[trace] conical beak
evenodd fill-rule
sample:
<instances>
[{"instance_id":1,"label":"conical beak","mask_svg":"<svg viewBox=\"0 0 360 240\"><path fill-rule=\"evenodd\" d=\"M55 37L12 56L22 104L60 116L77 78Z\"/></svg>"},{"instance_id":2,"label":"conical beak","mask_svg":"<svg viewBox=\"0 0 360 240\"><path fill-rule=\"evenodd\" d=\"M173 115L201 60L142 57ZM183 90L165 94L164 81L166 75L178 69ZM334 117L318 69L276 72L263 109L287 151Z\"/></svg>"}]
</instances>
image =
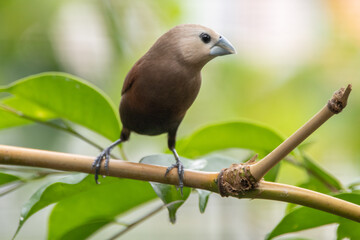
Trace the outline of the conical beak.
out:
<instances>
[{"instance_id":1,"label":"conical beak","mask_svg":"<svg viewBox=\"0 0 360 240\"><path fill-rule=\"evenodd\" d=\"M231 54L235 54L236 52L235 48L232 45L225 37L220 36L219 40L210 48L210 55L217 56L219 56Z\"/></svg>"}]
</instances>

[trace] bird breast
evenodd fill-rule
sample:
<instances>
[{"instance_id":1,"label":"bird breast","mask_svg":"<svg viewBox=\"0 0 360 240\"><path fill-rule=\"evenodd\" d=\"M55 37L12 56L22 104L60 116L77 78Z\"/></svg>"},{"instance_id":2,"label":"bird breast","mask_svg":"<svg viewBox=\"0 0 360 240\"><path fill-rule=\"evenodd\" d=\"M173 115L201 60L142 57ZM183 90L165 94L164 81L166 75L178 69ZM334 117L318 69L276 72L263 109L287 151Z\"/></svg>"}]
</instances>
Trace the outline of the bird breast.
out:
<instances>
[{"instance_id":1,"label":"bird breast","mask_svg":"<svg viewBox=\"0 0 360 240\"><path fill-rule=\"evenodd\" d=\"M170 131L177 128L184 116L187 110L193 103L199 91L201 83L201 78L200 71L193 71L183 67L176 63L161 62L156 65L148 65L140 64L133 66L141 69L135 69L136 75L131 87L123 94L120 106L120 114L123 125L127 128L140 134L155 135Z\"/></svg>"}]
</instances>

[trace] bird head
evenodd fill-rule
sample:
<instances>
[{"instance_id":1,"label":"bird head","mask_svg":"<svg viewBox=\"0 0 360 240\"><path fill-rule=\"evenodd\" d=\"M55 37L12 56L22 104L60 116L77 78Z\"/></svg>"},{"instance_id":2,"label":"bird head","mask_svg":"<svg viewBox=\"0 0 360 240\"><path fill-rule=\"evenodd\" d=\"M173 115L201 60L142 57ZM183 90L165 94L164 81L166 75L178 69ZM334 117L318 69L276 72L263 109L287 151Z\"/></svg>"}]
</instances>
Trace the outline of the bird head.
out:
<instances>
[{"instance_id":1,"label":"bird head","mask_svg":"<svg viewBox=\"0 0 360 240\"><path fill-rule=\"evenodd\" d=\"M182 24L171 29L162 36L158 40L154 45L157 49L162 48L161 54L169 56L169 53L178 60L188 65L197 66L201 68L209 61L217 56L219 56L236 53L235 49L227 39L211 29L198 24Z\"/></svg>"}]
</instances>

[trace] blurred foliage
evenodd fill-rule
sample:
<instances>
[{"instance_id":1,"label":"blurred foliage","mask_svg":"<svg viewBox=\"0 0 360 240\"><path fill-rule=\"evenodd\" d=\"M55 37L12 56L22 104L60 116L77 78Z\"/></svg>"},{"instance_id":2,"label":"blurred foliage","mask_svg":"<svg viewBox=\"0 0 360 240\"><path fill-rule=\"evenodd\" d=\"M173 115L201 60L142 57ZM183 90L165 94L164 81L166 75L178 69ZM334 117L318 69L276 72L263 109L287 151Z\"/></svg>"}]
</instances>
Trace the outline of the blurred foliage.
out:
<instances>
[{"instance_id":1,"label":"blurred foliage","mask_svg":"<svg viewBox=\"0 0 360 240\"><path fill-rule=\"evenodd\" d=\"M0 88L0 92L5 92L13 94L13 98L6 98L2 105L4 109L0 114L3 115L0 121L0 129L11 126L11 122L15 122L15 126L20 124L19 120L14 120L10 115L16 114L26 119L42 122L52 119L58 118L76 123L102 135L112 141L116 140L120 134L120 120L116 109L106 96L104 96L100 90L82 80L68 74L50 73L45 73L29 77L21 80L4 88Z\"/></svg>"},{"instance_id":2,"label":"blurred foliage","mask_svg":"<svg viewBox=\"0 0 360 240\"><path fill-rule=\"evenodd\" d=\"M52 48L52 43L50 37L50 30L56 12L59 8L59 3L56 1L45 1L37 0L30 2L18 0L12 1L1 1L0 6L0 24L1 28L0 35L0 83L8 83L18 78L48 70L60 70L55 54ZM35 9L33 6L37 6Z\"/></svg>"},{"instance_id":3,"label":"blurred foliage","mask_svg":"<svg viewBox=\"0 0 360 240\"><path fill-rule=\"evenodd\" d=\"M334 117L310 137L306 150L307 156L296 156L300 163L299 167L288 163L283 164L278 177L279 181L305 187L326 193L341 191L360 172L358 161L360 157L360 126L358 122L360 114L360 96L357 92L360 84L360 30L356 14L352 14L350 1L323 1L320 7L326 14L325 30L319 30L320 46L307 61L299 63L295 66L285 63L276 67L248 59L239 51L238 55L211 62L203 70L203 85L199 96L189 111L179 130L179 138L188 135L183 141L185 149L187 140L198 144L199 133L205 129L211 130L213 122L236 122L242 126L247 124L257 130L258 122L266 124L273 133L280 132L285 136L289 135L318 111L336 89L349 83L353 84L354 93L350 97L349 104L340 117ZM60 71L76 75L89 81L89 91L96 95L98 90L93 84L104 90L111 98L104 97L104 104L118 103L123 79L132 65L162 33L173 26L187 21L183 3L175 0L148 1L134 0L117 1L113 0L42 1L38 0L30 1L0 1L0 85L7 85L18 79L43 72ZM88 146L83 149L75 149L68 145L69 139L76 141L73 136L61 134L57 131L36 125L28 125L20 128L3 130L0 136L0 144L15 143L22 146L64 150L72 152L88 153L94 147ZM0 92L2 103L43 121L60 117L89 128L89 125L62 112L46 109L31 101L23 103L22 99ZM220 145L213 142L190 149L197 150L203 147L201 154L188 151L189 156L194 157L227 147L240 147L244 139L236 138L241 142L234 146L229 145L235 135L251 139L250 132L241 132L241 127L228 131L233 134L225 141L223 136ZM30 119L21 119L7 112L0 112L2 127L18 126L31 123ZM143 138L134 136L132 141L124 146L130 157L139 151L139 146L149 145ZM338 229L338 236L348 236L345 230L351 227L351 223L342 223ZM153 141L156 149L165 148L165 142L155 137ZM91 128L100 134L112 139L118 130L114 130L113 134ZM61 213L62 206L69 207L73 202L68 200L53 211ZM229 127L221 124L215 127L211 139L215 139L217 130ZM16 176L2 174L4 181L16 181ZM260 151L250 142L244 141L250 150ZM53 221L64 221L64 218L51 214ZM106 216L108 220L124 210L120 208L112 215ZM95 141L105 147L107 141L102 139ZM275 134L273 145L282 139ZM100 47L102 52L87 53ZM202 212L206 207L204 194ZM95 31L96 38L88 38ZM119 123L112 115L113 124ZM241 27L233 24L234 31ZM51 225L50 235L56 227ZM101 225L91 225L93 230ZM252 120L237 122L243 118ZM40 94L47 90L42 88ZM101 96L106 96L100 91Z\"/></svg>"},{"instance_id":4,"label":"blurred foliage","mask_svg":"<svg viewBox=\"0 0 360 240\"><path fill-rule=\"evenodd\" d=\"M48 239L85 239L100 229L116 221L116 217L154 198L154 192L168 207L170 221L175 224L177 211L189 197L192 189L184 187L183 192L178 191L175 186L157 183L150 183L155 192L149 190L149 184L137 181L114 178L103 179L101 187L91 181L92 175L81 174L72 175L45 185L38 190L23 206L19 224L15 236L29 217L35 213L51 204L56 203L50 217ZM50 114L34 114L30 109L26 109L31 115L26 115L21 104L6 105L6 101L1 104L2 112L14 117L48 125L55 128L66 131L71 130L75 136L80 136L75 130L62 127L53 123L49 125L48 121L54 118L64 119L83 126L107 138L117 138L110 134L109 128L120 129L120 122L107 96L95 87L70 75L61 73L43 73L19 80L0 90L13 94L17 101L30 102L27 106L39 111L50 112ZM239 162L222 154L214 155L204 155L216 151L223 151L230 148L246 149L252 152L256 151L263 155L270 153L282 140L274 131L253 122L238 121L211 125L195 132L187 138L179 142L178 147L180 154L187 156L203 158L196 161L182 158L185 168L207 171L219 171L230 163ZM289 212L269 236L271 238L282 234L325 225L331 223L340 223L338 233L342 235L350 235L342 229L348 228L349 222L339 217L334 216L330 218L324 213L320 214L316 211L300 208L295 209L291 206L287 208ZM290 155L291 163L308 173L308 181L301 186L311 189L329 193L343 190L340 182L297 149L295 154ZM141 163L169 166L173 161L173 155L154 155L142 158ZM209 193L199 190L199 200L200 212L204 212L207 204ZM0 182L9 183L20 179L15 176L7 174L0 174ZM265 179L272 181L276 180L280 164L266 175ZM13 118L5 118L0 124L0 129L11 126ZM242 154L241 163L249 159L248 154ZM83 136L79 139L92 143L88 137ZM348 193L347 196L357 199L356 193ZM305 221L305 218L311 218L313 222ZM96 116L106 117L105 121ZM350 236L359 234L354 231ZM304 225L298 224L299 219Z\"/></svg>"},{"instance_id":5,"label":"blurred foliage","mask_svg":"<svg viewBox=\"0 0 360 240\"><path fill-rule=\"evenodd\" d=\"M357 227L359 223L346 219L318 210L305 207L299 207L294 210L286 215L282 220L275 228L267 237L268 240L273 239L273 238L286 233L290 233L299 231L330 224L333 223L338 223L338 239L343 239L347 237L350 239L357 239L360 235L360 229ZM341 194L335 195L335 197L360 205L360 195L356 193L345 193Z\"/></svg>"}]
</instances>

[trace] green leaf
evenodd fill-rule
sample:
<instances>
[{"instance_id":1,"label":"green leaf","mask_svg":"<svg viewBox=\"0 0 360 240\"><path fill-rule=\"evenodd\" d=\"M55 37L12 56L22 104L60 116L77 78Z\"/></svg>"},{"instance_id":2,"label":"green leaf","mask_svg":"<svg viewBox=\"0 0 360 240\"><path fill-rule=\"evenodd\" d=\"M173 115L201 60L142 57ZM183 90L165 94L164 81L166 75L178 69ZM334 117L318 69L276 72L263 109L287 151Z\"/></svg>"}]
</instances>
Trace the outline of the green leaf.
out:
<instances>
[{"instance_id":1,"label":"green leaf","mask_svg":"<svg viewBox=\"0 0 360 240\"><path fill-rule=\"evenodd\" d=\"M327 194L332 192L329 189L327 184L322 181L319 180L319 179L312 176L309 176L307 181L299 185L299 187L308 189L319 192Z\"/></svg>"},{"instance_id":2,"label":"green leaf","mask_svg":"<svg viewBox=\"0 0 360 240\"><path fill-rule=\"evenodd\" d=\"M316 176L319 182L320 182L326 187L330 190L335 191L339 191L344 189L342 185L339 180L329 173L308 156L304 155L303 157L303 161L305 168L309 171L315 176Z\"/></svg>"},{"instance_id":3,"label":"green leaf","mask_svg":"<svg viewBox=\"0 0 360 240\"><path fill-rule=\"evenodd\" d=\"M300 207L287 214L275 228L267 237L267 239L271 239L282 234L295 232L308 229L317 227L332 223L335 223L338 217L334 215L318 210L310 208L304 207Z\"/></svg>"},{"instance_id":4,"label":"green leaf","mask_svg":"<svg viewBox=\"0 0 360 240\"><path fill-rule=\"evenodd\" d=\"M29 112L31 115L32 110L38 110L38 112L46 115L46 117L40 116L41 120L52 118L63 118L88 128L98 133L111 140L117 140L120 134L120 123L119 116L116 109L113 105L110 100L101 90L79 78L68 74L60 73L44 73L35 75L19 80L4 88L0 88L0 92L6 92L10 93L16 97L14 101L13 107L17 106L21 112L27 109L20 104L30 105ZM29 122L17 122L13 125L25 124ZM40 117L37 113L35 117Z\"/></svg>"},{"instance_id":5,"label":"green leaf","mask_svg":"<svg viewBox=\"0 0 360 240\"><path fill-rule=\"evenodd\" d=\"M37 212L51 204L59 201L74 194L84 190L90 187L89 182L84 180L87 175L85 174L75 174L63 178L55 182L51 182L43 186L33 194L31 198L25 203L21 210L21 215L18 227L14 236L14 238L28 218Z\"/></svg>"},{"instance_id":6,"label":"green leaf","mask_svg":"<svg viewBox=\"0 0 360 240\"><path fill-rule=\"evenodd\" d=\"M211 154L197 160L192 160L184 158L181 158L181 160L184 165L185 169L188 169L204 171L211 171L218 172L222 169L228 167L234 163L239 163L249 159L249 155L242 155L242 159L236 159L226 156L219 154ZM151 183L154 189L158 196L162 199L165 204L175 201L180 200L186 200L188 196L185 193L185 189L188 191L186 187L184 190L184 196L182 197L179 193L174 186L170 185L155 183ZM169 154L162 154L158 155L154 155L148 156L144 158L140 161L141 163L165 166L167 167L174 163L175 160L173 155ZM196 189L199 195L199 208L201 213L204 212L209 198L210 192L205 190ZM176 218L176 211L184 202L180 202L182 203L176 204L169 209L170 221L174 222Z\"/></svg>"},{"instance_id":7,"label":"green leaf","mask_svg":"<svg viewBox=\"0 0 360 240\"><path fill-rule=\"evenodd\" d=\"M238 160L230 157L219 154L211 154L203 157L204 158L201 159L206 161L204 166L200 169L199 170L203 171L218 172L225 168L229 167L231 164L243 162L249 159L247 155L242 155L243 159ZM199 196L199 209L201 213L204 213L208 202L209 197L211 193L210 191L200 189L196 189L197 192Z\"/></svg>"},{"instance_id":8,"label":"green leaf","mask_svg":"<svg viewBox=\"0 0 360 240\"><path fill-rule=\"evenodd\" d=\"M277 178L279 170L280 170L281 163L280 161L277 165L270 169L268 173L264 176L264 179L267 181L275 182Z\"/></svg>"},{"instance_id":9,"label":"green leaf","mask_svg":"<svg viewBox=\"0 0 360 240\"><path fill-rule=\"evenodd\" d=\"M3 111L0 107L0 129L4 129L23 125L30 124L32 123L32 121L21 118L13 114L6 111Z\"/></svg>"},{"instance_id":10,"label":"green leaf","mask_svg":"<svg viewBox=\"0 0 360 240\"><path fill-rule=\"evenodd\" d=\"M269 128L252 122L244 121L238 121L236 122L230 122L210 125L199 130L194 133L187 138L177 143L177 149L181 156L192 158L200 156L214 151L232 148L237 148L248 149L258 153L260 158L271 152L275 148L285 140L277 133ZM265 180L270 181L275 181L279 170L279 164L269 171L269 173L265 175Z\"/></svg>"},{"instance_id":11,"label":"green leaf","mask_svg":"<svg viewBox=\"0 0 360 240\"><path fill-rule=\"evenodd\" d=\"M201 160L205 161L205 162L204 166L200 169L198 169L202 171L215 172L220 172L223 168L227 168L231 166L232 164L244 162L248 160L250 156L246 155L243 155L241 159L236 159L231 157L216 153L212 154L206 155L201 158Z\"/></svg>"},{"instance_id":12,"label":"green leaf","mask_svg":"<svg viewBox=\"0 0 360 240\"><path fill-rule=\"evenodd\" d=\"M106 219L102 220L97 220L93 222L88 223L84 223L84 224L74 228L65 233L60 237L57 239L61 239L65 240L70 239L78 240L83 239L87 239L87 237L92 235L95 231L101 228L113 221L113 219ZM52 239L53 238L48 237L48 239Z\"/></svg>"},{"instance_id":13,"label":"green leaf","mask_svg":"<svg viewBox=\"0 0 360 240\"><path fill-rule=\"evenodd\" d=\"M187 138L177 142L177 150L182 156L190 158L201 156L214 151L230 148L241 148L253 150L261 157L270 152L280 144L284 140L279 134L267 127L247 121L238 121L236 122L231 122L209 125L195 132Z\"/></svg>"},{"instance_id":14,"label":"green leaf","mask_svg":"<svg viewBox=\"0 0 360 240\"><path fill-rule=\"evenodd\" d=\"M169 214L169 218L171 223L175 223L176 219L176 213L179 208L185 201L189 196L191 192L191 188L185 187L183 189L183 195L181 195L180 191L173 185L164 184L151 182L151 186L152 186L155 192L162 201L166 204L177 201L181 201L181 202L167 206ZM140 161L141 163L148 164L164 166L168 167L175 162L174 156L170 154L160 154L158 155L153 155L145 157ZM199 169L204 167L204 160L192 161L185 158L179 158L183 164L185 169L195 169L199 170Z\"/></svg>"},{"instance_id":15,"label":"green leaf","mask_svg":"<svg viewBox=\"0 0 360 240\"><path fill-rule=\"evenodd\" d=\"M51 119L56 118L56 115L34 103L25 100L17 97L5 97L0 102L0 129L24 125L33 123L33 121L22 118L15 114L5 110L4 108L8 107L15 110L20 114L24 114L42 121L46 121Z\"/></svg>"},{"instance_id":16,"label":"green leaf","mask_svg":"<svg viewBox=\"0 0 360 240\"><path fill-rule=\"evenodd\" d=\"M150 155L145 157L140 160L140 163L149 164L153 165L169 167L170 166L176 162L174 155L170 154L157 154L153 155ZM200 170L204 168L207 162L203 159L196 160L192 160L182 157L180 157L180 159L183 164L185 169Z\"/></svg>"},{"instance_id":17,"label":"green leaf","mask_svg":"<svg viewBox=\"0 0 360 240\"><path fill-rule=\"evenodd\" d=\"M199 199L199 208L201 213L204 213L208 202L209 197L211 193L210 191L200 189L196 189L197 193L198 191Z\"/></svg>"},{"instance_id":18,"label":"green leaf","mask_svg":"<svg viewBox=\"0 0 360 240\"><path fill-rule=\"evenodd\" d=\"M298 207L291 212L286 215L267 237L268 240L283 234L290 233L317 227L333 223L347 224L352 221L329 213L314 209L306 207ZM356 193L344 193L335 195L335 197L360 205L360 194Z\"/></svg>"},{"instance_id":19,"label":"green leaf","mask_svg":"<svg viewBox=\"0 0 360 240\"><path fill-rule=\"evenodd\" d=\"M335 193L341 191L343 187L338 179L337 179L320 166L313 160L309 157L302 153L303 162L302 166L305 170L309 172L308 178L306 182L297 185L297 186L326 194L331 193ZM287 205L286 212L287 213L291 212L297 205L291 203Z\"/></svg>"},{"instance_id":20,"label":"green leaf","mask_svg":"<svg viewBox=\"0 0 360 240\"><path fill-rule=\"evenodd\" d=\"M290 237L286 238L282 238L282 240L312 240L312 239L300 237Z\"/></svg>"},{"instance_id":21,"label":"green leaf","mask_svg":"<svg viewBox=\"0 0 360 240\"><path fill-rule=\"evenodd\" d=\"M355 239L360 239L360 231L359 224L360 223L348 220L343 219L345 220L341 220L339 225L337 229L337 239L341 240L342 239L352 239L357 240Z\"/></svg>"},{"instance_id":22,"label":"green leaf","mask_svg":"<svg viewBox=\"0 0 360 240\"><path fill-rule=\"evenodd\" d=\"M84 239L103 226L113 221L114 217L130 209L156 197L150 186L150 184L146 182L108 177L103 179L100 185L94 183L93 175L81 174L75 174L50 183L49 183L39 189L22 208L20 222L15 236L29 217L49 205L57 202L52 212L49 221L49 239Z\"/></svg>"},{"instance_id":23,"label":"green leaf","mask_svg":"<svg viewBox=\"0 0 360 240\"><path fill-rule=\"evenodd\" d=\"M360 180L358 179L355 180L350 184L346 187L352 191L355 191L359 189L360 184Z\"/></svg>"},{"instance_id":24,"label":"green leaf","mask_svg":"<svg viewBox=\"0 0 360 240\"><path fill-rule=\"evenodd\" d=\"M191 192L191 188L185 187L183 189L183 195L181 195L180 190L179 190L173 185L162 184L153 182L150 182L154 190L157 195L164 203L164 204L168 204L176 201L180 201L180 202L167 206L167 210L168 208L170 222L174 224L176 221L176 213L180 206L182 206L185 201L189 196Z\"/></svg>"},{"instance_id":25,"label":"green leaf","mask_svg":"<svg viewBox=\"0 0 360 240\"><path fill-rule=\"evenodd\" d=\"M114 222L115 217L157 197L148 182L110 177L105 177L99 185L95 185L92 174L86 180L91 181L92 187L74 194L56 204L49 218L49 228L48 239L56 240L59 239L86 239L92 234L107 224Z\"/></svg>"},{"instance_id":26,"label":"green leaf","mask_svg":"<svg viewBox=\"0 0 360 240\"><path fill-rule=\"evenodd\" d=\"M327 184L312 175L309 175L307 181L303 183L296 185L298 186L302 188L303 188L327 194L331 193ZM286 209L285 213L290 213L293 209L298 207L298 205L290 203L288 203Z\"/></svg>"},{"instance_id":27,"label":"green leaf","mask_svg":"<svg viewBox=\"0 0 360 240\"><path fill-rule=\"evenodd\" d=\"M16 181L20 181L22 180L18 177L14 175L9 174L0 172L0 186L3 185Z\"/></svg>"}]
</instances>

